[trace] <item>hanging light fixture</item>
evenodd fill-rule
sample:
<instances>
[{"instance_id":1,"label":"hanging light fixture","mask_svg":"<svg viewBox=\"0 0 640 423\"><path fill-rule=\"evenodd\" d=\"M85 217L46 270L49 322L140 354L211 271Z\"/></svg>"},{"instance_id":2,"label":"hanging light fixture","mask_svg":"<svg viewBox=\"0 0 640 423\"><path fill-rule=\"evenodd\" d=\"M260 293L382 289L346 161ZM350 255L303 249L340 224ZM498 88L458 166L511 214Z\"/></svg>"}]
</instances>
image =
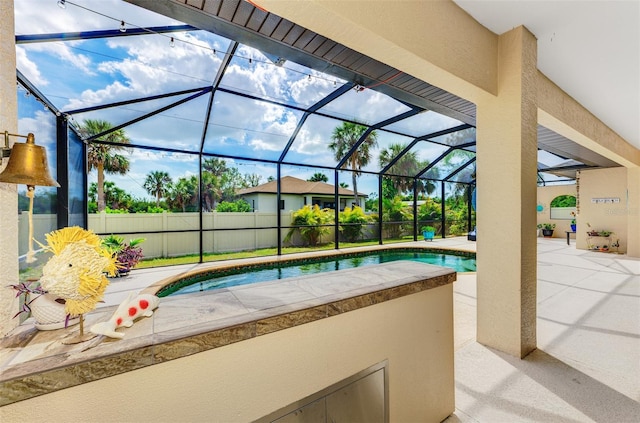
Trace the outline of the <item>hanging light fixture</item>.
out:
<instances>
[{"instance_id":1,"label":"hanging light fixture","mask_svg":"<svg viewBox=\"0 0 640 423\"><path fill-rule=\"evenodd\" d=\"M29 199L29 210L28 214L29 224L29 249L26 260L28 262L33 262L35 259L35 253L33 249L33 206L35 186L51 186L60 187L59 183L51 177L48 169L46 151L44 147L35 145L35 137L31 132L27 135L12 134L5 130L4 135L4 147L1 148L0 165L4 157L10 157L5 169L0 175L0 182L27 185L27 192L26 194ZM26 143L15 143L11 149L9 146L9 136L27 138Z\"/></svg>"},{"instance_id":2,"label":"hanging light fixture","mask_svg":"<svg viewBox=\"0 0 640 423\"><path fill-rule=\"evenodd\" d=\"M126 32L126 28L125 23L122 19L119 30L121 33L125 33Z\"/></svg>"}]
</instances>

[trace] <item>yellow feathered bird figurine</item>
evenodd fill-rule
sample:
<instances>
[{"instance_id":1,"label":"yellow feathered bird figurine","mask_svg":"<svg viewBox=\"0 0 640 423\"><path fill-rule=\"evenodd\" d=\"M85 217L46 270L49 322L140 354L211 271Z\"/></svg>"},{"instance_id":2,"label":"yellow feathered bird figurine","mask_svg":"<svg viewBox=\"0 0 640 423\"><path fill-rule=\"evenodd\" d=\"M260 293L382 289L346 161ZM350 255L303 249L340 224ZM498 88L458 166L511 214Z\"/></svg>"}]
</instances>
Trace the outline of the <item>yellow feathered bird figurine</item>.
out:
<instances>
[{"instance_id":1,"label":"yellow feathered bird figurine","mask_svg":"<svg viewBox=\"0 0 640 423\"><path fill-rule=\"evenodd\" d=\"M61 229L45 234L48 245L44 248L54 254L43 268L43 275L40 280L42 289L61 298L65 299L65 311L70 315L81 315L96 308L97 302L101 301L108 283L105 272L113 276L116 270L116 260L109 251L101 246L101 239L92 231L75 226Z\"/></svg>"}]
</instances>

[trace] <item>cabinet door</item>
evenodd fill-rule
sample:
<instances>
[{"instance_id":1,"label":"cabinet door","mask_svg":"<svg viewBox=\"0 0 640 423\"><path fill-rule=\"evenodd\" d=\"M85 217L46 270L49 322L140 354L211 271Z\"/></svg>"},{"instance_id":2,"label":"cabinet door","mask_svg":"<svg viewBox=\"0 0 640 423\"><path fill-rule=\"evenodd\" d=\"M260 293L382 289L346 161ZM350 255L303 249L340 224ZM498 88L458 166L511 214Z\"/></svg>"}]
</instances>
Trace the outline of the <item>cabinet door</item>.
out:
<instances>
[{"instance_id":1,"label":"cabinet door","mask_svg":"<svg viewBox=\"0 0 640 423\"><path fill-rule=\"evenodd\" d=\"M381 369L340 389L331 394L326 397L327 417L327 423L385 423L385 413L384 370Z\"/></svg>"},{"instance_id":2,"label":"cabinet door","mask_svg":"<svg viewBox=\"0 0 640 423\"><path fill-rule=\"evenodd\" d=\"M387 360L383 361L292 404L270 414L257 419L254 423L388 423L388 391Z\"/></svg>"},{"instance_id":3,"label":"cabinet door","mask_svg":"<svg viewBox=\"0 0 640 423\"><path fill-rule=\"evenodd\" d=\"M273 421L273 423L326 423L326 409L325 398L323 397L318 400L308 404L289 413Z\"/></svg>"}]
</instances>

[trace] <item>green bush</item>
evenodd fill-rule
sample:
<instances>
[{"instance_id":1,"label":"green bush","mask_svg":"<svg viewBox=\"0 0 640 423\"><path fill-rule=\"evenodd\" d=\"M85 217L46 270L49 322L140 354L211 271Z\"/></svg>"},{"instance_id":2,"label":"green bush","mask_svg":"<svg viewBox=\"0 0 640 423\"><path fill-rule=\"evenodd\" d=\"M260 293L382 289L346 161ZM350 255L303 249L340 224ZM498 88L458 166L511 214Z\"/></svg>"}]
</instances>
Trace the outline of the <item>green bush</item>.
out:
<instances>
[{"instance_id":1,"label":"green bush","mask_svg":"<svg viewBox=\"0 0 640 423\"><path fill-rule=\"evenodd\" d=\"M217 205L216 210L218 212L251 212L251 205L243 199L232 202L222 201Z\"/></svg>"},{"instance_id":2,"label":"green bush","mask_svg":"<svg viewBox=\"0 0 640 423\"><path fill-rule=\"evenodd\" d=\"M370 222L371 220L360 206L356 206L354 207L345 207L344 211L339 213L340 231L348 242L352 242L356 240L360 237L364 225Z\"/></svg>"},{"instance_id":3,"label":"green bush","mask_svg":"<svg viewBox=\"0 0 640 423\"><path fill-rule=\"evenodd\" d=\"M550 207L559 207L563 208L570 207L576 207L577 203L577 200L575 196L571 195L562 195L555 197L551 202Z\"/></svg>"},{"instance_id":4,"label":"green bush","mask_svg":"<svg viewBox=\"0 0 640 423\"><path fill-rule=\"evenodd\" d=\"M418 221L433 221L441 219L441 203L435 201L431 198L427 198L423 204L418 207Z\"/></svg>"},{"instance_id":5,"label":"green bush","mask_svg":"<svg viewBox=\"0 0 640 423\"><path fill-rule=\"evenodd\" d=\"M294 234L298 232L302 238L306 245L313 246L317 245L322 235L326 235L330 232L330 228L324 225L331 223L333 219L333 214L331 210L327 209L320 209L318 205L311 206L307 205L293 213L292 226L284 239L285 242L289 242Z\"/></svg>"},{"instance_id":6,"label":"green bush","mask_svg":"<svg viewBox=\"0 0 640 423\"><path fill-rule=\"evenodd\" d=\"M383 198L383 227L387 233L389 238L400 238L405 230L407 225L401 222L408 222L412 220L413 216L409 207L404 204L400 196L395 196L393 199Z\"/></svg>"}]
</instances>

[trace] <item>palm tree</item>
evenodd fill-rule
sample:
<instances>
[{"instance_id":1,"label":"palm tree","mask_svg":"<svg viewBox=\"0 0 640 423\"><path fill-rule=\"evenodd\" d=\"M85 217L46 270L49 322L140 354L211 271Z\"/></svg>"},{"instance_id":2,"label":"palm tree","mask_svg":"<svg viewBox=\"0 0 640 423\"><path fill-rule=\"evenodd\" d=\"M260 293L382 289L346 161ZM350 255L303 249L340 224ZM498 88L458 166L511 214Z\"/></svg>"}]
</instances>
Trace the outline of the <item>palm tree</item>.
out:
<instances>
[{"instance_id":1,"label":"palm tree","mask_svg":"<svg viewBox=\"0 0 640 423\"><path fill-rule=\"evenodd\" d=\"M193 206L197 202L198 182L196 175L193 175L188 179L184 177L179 178L177 182L170 187L169 199L168 201L172 207L181 208L182 212L186 212L188 206Z\"/></svg>"},{"instance_id":2,"label":"palm tree","mask_svg":"<svg viewBox=\"0 0 640 423\"><path fill-rule=\"evenodd\" d=\"M253 174L245 174L244 177L244 185L247 187L254 187L259 186L261 182L262 176L256 173L251 173Z\"/></svg>"},{"instance_id":3,"label":"palm tree","mask_svg":"<svg viewBox=\"0 0 640 423\"><path fill-rule=\"evenodd\" d=\"M203 204L202 207L204 211L210 211L214 210L216 205L217 199L221 198L222 194L220 179L219 177L208 171L203 171L202 174L201 184L202 196L202 200Z\"/></svg>"},{"instance_id":4,"label":"palm tree","mask_svg":"<svg viewBox=\"0 0 640 423\"><path fill-rule=\"evenodd\" d=\"M171 187L172 179L166 171L152 171L147 175L143 186L148 193L152 195L156 196L156 206L159 207L160 200L168 193Z\"/></svg>"},{"instance_id":5,"label":"palm tree","mask_svg":"<svg viewBox=\"0 0 640 423\"><path fill-rule=\"evenodd\" d=\"M315 172L308 180L308 181L313 182L328 182L328 177L324 174L320 172Z\"/></svg>"},{"instance_id":6,"label":"palm tree","mask_svg":"<svg viewBox=\"0 0 640 423\"><path fill-rule=\"evenodd\" d=\"M133 199L130 194L129 194L122 189L116 186L114 182L108 181L104 181L104 187L105 208L108 207L113 210L122 209L127 209L131 206ZM91 183L89 188L88 195L90 203L96 203L97 191L97 183Z\"/></svg>"},{"instance_id":7,"label":"palm tree","mask_svg":"<svg viewBox=\"0 0 640 423\"><path fill-rule=\"evenodd\" d=\"M125 157L114 152L125 150L125 147L116 144L128 144L129 140L126 135L123 129L118 129L96 139L110 143L112 144L100 144L89 142L87 150L87 158L89 171L96 169L97 173L97 209L99 213L105 209L104 178L104 173L119 174L124 175L129 171L130 167L129 160ZM85 119L80 129L80 134L85 139L95 136L109 130L113 127L111 123L107 121L101 120Z\"/></svg>"},{"instance_id":8,"label":"palm tree","mask_svg":"<svg viewBox=\"0 0 640 423\"><path fill-rule=\"evenodd\" d=\"M363 136L367 129L365 126L349 122L344 122L334 129L331 137L332 141L329 145L329 149L333 151L335 159L340 162L344 157L359 140ZM357 150L350 156L343 166L345 168L350 167L352 171L352 182L354 194L354 201L357 206L359 203L357 185L357 179L360 174L361 169L368 164L371 158L371 150L377 146L377 133L372 130L366 137L359 146Z\"/></svg>"},{"instance_id":9,"label":"palm tree","mask_svg":"<svg viewBox=\"0 0 640 423\"><path fill-rule=\"evenodd\" d=\"M212 157L207 159L203 162L202 169L202 185L203 207L206 211L210 211L214 210L218 201L222 199L224 189L223 184L225 176L232 170L226 166L226 160L218 158Z\"/></svg>"},{"instance_id":10,"label":"palm tree","mask_svg":"<svg viewBox=\"0 0 640 423\"><path fill-rule=\"evenodd\" d=\"M453 151L442 160L442 167L445 174L449 174L461 166L465 162L466 162L475 156L475 153L459 149ZM452 194L455 196L468 195L470 184L457 182L453 185ZM466 174L469 178L475 172L475 164L466 171ZM465 173L460 173L457 175L464 175Z\"/></svg>"},{"instance_id":11,"label":"palm tree","mask_svg":"<svg viewBox=\"0 0 640 423\"><path fill-rule=\"evenodd\" d=\"M409 191L413 189L413 177L428 165L428 162L422 162L418 160L416 151L409 151L399 158L389 170L389 173L399 175L405 175L410 177L404 178L402 176L390 178L396 193L401 193ZM406 145L394 143L380 152L379 161L381 169L385 167L406 148ZM418 180L417 189L418 193L432 193L435 189L435 185L423 180Z\"/></svg>"}]
</instances>

